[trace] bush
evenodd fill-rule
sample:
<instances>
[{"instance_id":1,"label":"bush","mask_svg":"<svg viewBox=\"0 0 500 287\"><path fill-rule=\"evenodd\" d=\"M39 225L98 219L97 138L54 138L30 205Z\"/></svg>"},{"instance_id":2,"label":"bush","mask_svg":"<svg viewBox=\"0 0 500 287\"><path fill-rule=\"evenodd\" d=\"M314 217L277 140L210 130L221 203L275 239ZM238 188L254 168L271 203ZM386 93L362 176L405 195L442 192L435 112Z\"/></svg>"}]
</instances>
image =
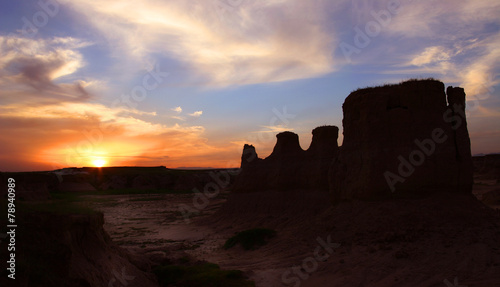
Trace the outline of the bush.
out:
<instances>
[{"instance_id":1,"label":"bush","mask_svg":"<svg viewBox=\"0 0 500 287\"><path fill-rule=\"evenodd\" d=\"M266 244L268 239L272 238L276 235L276 231L270 229L262 228L256 228L237 233L236 235L230 238L226 241L224 245L224 249L228 249L240 243L242 247L246 250L252 250L257 247L262 246Z\"/></svg>"}]
</instances>

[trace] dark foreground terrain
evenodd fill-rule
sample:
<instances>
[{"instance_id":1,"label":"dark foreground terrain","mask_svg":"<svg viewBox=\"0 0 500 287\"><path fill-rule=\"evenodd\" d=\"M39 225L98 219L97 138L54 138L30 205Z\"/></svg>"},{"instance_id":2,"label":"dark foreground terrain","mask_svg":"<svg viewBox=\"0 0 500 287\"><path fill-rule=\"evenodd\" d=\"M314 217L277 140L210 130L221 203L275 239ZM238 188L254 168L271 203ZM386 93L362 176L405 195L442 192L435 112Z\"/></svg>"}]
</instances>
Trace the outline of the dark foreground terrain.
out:
<instances>
[{"instance_id":1,"label":"dark foreground terrain","mask_svg":"<svg viewBox=\"0 0 500 287\"><path fill-rule=\"evenodd\" d=\"M97 191L49 192L50 200L17 200L16 283L20 286L160 286L154 272L159 265L191 266L208 262L217 264L224 270L243 270L242 283L246 276L258 286L426 286L447 286L445 281L453 283L456 277L461 286L496 286L500 280L500 217L500 199L495 197L500 186L498 179L498 156L474 158L475 174L474 196L450 196L445 193L417 200L401 199L381 202L346 202L331 206L328 192L305 190L232 194L221 190L205 203L195 194L187 190L142 189L129 188ZM246 250L238 245L229 249L223 249L224 242L237 232L255 228L268 228L276 231L276 235L268 240L267 244L253 250ZM7 259L7 240L1 243L1 257ZM12 286L7 272L3 272L1 281ZM206 171L188 171L196 178L201 178ZM2 204L2 214L6 213L6 200ZM2 174L15 177L20 175Z\"/></svg>"}]
</instances>

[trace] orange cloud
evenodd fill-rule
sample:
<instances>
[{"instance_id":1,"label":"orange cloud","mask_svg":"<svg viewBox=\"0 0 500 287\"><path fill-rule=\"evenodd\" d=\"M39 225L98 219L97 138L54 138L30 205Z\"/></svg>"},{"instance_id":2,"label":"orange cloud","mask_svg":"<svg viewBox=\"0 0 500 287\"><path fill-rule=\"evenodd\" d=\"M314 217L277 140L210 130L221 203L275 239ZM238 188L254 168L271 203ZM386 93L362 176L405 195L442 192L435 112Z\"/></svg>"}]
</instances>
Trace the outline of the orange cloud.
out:
<instances>
[{"instance_id":1,"label":"orange cloud","mask_svg":"<svg viewBox=\"0 0 500 287\"><path fill-rule=\"evenodd\" d=\"M109 107L94 101L87 89L94 81L77 80L73 83L62 80L73 74L86 64L78 49L90 44L72 38L32 39L0 36L0 93L2 104L0 108L0 143L2 147L0 158L0 171L29 170L48 170L70 166L93 166L97 160L106 161L106 165L166 165L170 167L183 166L213 166L216 162L214 156L226 155L224 149L211 146L204 137L205 127L199 126L159 123L156 112L146 112L123 106ZM190 115L197 117L201 116L202 111L197 111ZM223 165L223 160L219 160L218 166ZM175 111L183 112L179 106Z\"/></svg>"}]
</instances>

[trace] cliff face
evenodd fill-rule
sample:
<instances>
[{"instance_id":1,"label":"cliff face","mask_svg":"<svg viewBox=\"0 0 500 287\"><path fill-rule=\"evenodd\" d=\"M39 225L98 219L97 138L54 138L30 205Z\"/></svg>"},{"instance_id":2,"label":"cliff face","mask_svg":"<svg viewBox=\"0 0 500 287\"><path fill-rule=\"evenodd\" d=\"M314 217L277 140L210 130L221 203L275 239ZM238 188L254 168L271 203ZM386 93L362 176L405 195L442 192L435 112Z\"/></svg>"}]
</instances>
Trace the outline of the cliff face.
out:
<instances>
[{"instance_id":1,"label":"cliff face","mask_svg":"<svg viewBox=\"0 0 500 287\"><path fill-rule=\"evenodd\" d=\"M13 178L15 181L15 187L16 199L28 201L46 200L50 198L50 191L55 191L59 190L59 181L56 175L54 174L42 172L5 172L0 174L0 180L5 183L7 183L8 178ZM0 196L6 198L8 193L8 186L4 183L0 188Z\"/></svg>"},{"instance_id":2,"label":"cliff face","mask_svg":"<svg viewBox=\"0 0 500 287\"><path fill-rule=\"evenodd\" d=\"M336 154L338 149L337 141L338 135L338 128L334 126L317 127L313 132L313 138L309 149L305 151L300 147L298 135L292 132L283 132L277 135L277 142L270 156L264 159L259 158L253 145L245 145L243 150L241 166L242 169L240 175L236 179L233 190L237 192L247 191L268 190L313 189L319 189L328 190L328 167Z\"/></svg>"},{"instance_id":3,"label":"cliff face","mask_svg":"<svg viewBox=\"0 0 500 287\"><path fill-rule=\"evenodd\" d=\"M398 85L364 89L353 92L346 98L343 107L344 141L338 156L332 164L330 172L330 187L334 200L349 199L373 199L410 194L431 193L435 191L446 191L460 193L470 193L472 186L472 163L470 149L470 143L465 116L465 94L462 88L449 87L445 95L444 84L436 80L407 81Z\"/></svg>"},{"instance_id":4,"label":"cliff face","mask_svg":"<svg viewBox=\"0 0 500 287\"><path fill-rule=\"evenodd\" d=\"M489 154L491 155L477 156L473 157L473 162L475 177L478 181L483 181L485 180L494 181L500 185L500 154Z\"/></svg>"},{"instance_id":5,"label":"cliff face","mask_svg":"<svg viewBox=\"0 0 500 287\"><path fill-rule=\"evenodd\" d=\"M102 213L83 214L70 214L47 211L28 211L15 213L18 221L24 223L16 230L16 280L19 286L69 286L73 287L96 286L157 286L155 277L139 269L129 262L130 254L113 243L103 228L104 218ZM13 281L5 276L1 276L0 286L11 286L8 281ZM0 251L1 258L8 258L7 249L5 245Z\"/></svg>"}]
</instances>

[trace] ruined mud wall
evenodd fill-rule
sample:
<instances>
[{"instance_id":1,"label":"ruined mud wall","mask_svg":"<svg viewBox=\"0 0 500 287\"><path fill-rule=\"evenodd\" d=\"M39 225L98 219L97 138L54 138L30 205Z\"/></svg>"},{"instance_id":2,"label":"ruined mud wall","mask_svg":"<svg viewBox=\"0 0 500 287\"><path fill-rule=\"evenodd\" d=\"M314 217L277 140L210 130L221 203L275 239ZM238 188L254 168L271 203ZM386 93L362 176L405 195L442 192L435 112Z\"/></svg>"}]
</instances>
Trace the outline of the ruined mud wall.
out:
<instances>
[{"instance_id":1,"label":"ruined mud wall","mask_svg":"<svg viewBox=\"0 0 500 287\"><path fill-rule=\"evenodd\" d=\"M243 151L241 166L241 172L236 179L233 190L237 192L271 190L311 189L320 190L328 190L328 170L330 165L338 150L337 137L338 139L338 128L334 126L322 126L313 130L313 137L309 149L304 150L300 147L298 135L292 132L282 132L277 135L277 142L270 156L264 159L259 158L253 145L245 145Z\"/></svg>"},{"instance_id":2,"label":"ruined mud wall","mask_svg":"<svg viewBox=\"0 0 500 287\"><path fill-rule=\"evenodd\" d=\"M374 199L408 195L416 195L441 191L460 193L470 193L472 186L472 164L469 139L465 114L465 94L462 88L448 87L446 94L444 83L434 80L407 81L397 85L363 89L352 92L346 99L343 105L343 128L344 140L338 155L332 163L330 171L330 187L334 200L351 199Z\"/></svg>"}]
</instances>

